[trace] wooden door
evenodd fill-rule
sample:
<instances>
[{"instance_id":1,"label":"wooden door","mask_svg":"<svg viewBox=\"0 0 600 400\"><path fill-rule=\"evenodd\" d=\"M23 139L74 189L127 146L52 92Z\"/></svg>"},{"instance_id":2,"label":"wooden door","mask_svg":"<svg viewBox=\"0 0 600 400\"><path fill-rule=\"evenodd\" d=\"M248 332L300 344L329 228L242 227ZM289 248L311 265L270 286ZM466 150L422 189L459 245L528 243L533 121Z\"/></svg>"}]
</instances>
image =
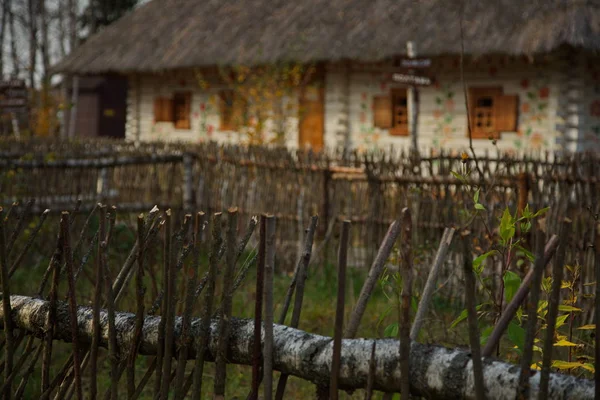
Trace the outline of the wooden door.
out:
<instances>
[{"instance_id":1,"label":"wooden door","mask_svg":"<svg viewBox=\"0 0 600 400\"><path fill-rule=\"evenodd\" d=\"M299 145L301 148L310 147L316 151L322 150L324 143L324 90L322 87L308 86L301 90L299 102Z\"/></svg>"}]
</instances>

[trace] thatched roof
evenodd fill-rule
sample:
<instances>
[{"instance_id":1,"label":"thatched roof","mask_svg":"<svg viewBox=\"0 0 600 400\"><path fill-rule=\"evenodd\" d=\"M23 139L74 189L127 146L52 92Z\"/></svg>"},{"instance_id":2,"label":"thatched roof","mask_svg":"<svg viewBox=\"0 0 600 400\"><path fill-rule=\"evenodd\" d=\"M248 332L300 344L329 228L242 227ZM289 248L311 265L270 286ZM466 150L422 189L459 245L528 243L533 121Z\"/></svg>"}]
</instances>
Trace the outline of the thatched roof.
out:
<instances>
[{"instance_id":1,"label":"thatched roof","mask_svg":"<svg viewBox=\"0 0 600 400\"><path fill-rule=\"evenodd\" d=\"M455 54L460 53L460 0L435 0L152 0L98 33L56 66L55 71L84 73L150 71L228 64L258 64L286 60L303 62L347 59L373 61L404 54L407 39L415 41L419 53L424 55ZM600 0L464 0L464 32L466 52L472 54L494 53L513 54L547 53L563 45L600 51Z\"/></svg>"}]
</instances>

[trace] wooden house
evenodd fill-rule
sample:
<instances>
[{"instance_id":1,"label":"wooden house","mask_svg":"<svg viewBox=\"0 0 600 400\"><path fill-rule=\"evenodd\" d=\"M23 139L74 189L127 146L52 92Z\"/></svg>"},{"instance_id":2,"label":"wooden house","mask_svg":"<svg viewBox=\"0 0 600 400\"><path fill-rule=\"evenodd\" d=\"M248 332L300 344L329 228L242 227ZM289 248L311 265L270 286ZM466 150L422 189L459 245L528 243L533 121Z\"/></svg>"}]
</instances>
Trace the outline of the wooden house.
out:
<instances>
[{"instance_id":1,"label":"wooden house","mask_svg":"<svg viewBox=\"0 0 600 400\"><path fill-rule=\"evenodd\" d=\"M396 74L417 74L431 79L431 85L418 87L417 141L420 148L461 150L469 145L468 120L471 124L473 146L478 149L513 151L600 151L600 4L590 0L509 0L448 2L440 0L243 0L151 0L97 34L57 65L54 71L80 75L116 73L128 78L126 133L127 140L247 141L253 123L251 102L235 96L218 71L236 65L255 67L288 63L314 67L315 74L286 97L286 106L294 110L283 120L284 135L275 136L276 123L265 124L266 140L274 137L291 147L310 145L314 148L342 146L364 149L387 147L409 147L413 114L408 87ZM408 40L414 43L418 57L431 60L430 67L411 71L402 67ZM235 116L245 115L240 123Z\"/></svg>"}]
</instances>

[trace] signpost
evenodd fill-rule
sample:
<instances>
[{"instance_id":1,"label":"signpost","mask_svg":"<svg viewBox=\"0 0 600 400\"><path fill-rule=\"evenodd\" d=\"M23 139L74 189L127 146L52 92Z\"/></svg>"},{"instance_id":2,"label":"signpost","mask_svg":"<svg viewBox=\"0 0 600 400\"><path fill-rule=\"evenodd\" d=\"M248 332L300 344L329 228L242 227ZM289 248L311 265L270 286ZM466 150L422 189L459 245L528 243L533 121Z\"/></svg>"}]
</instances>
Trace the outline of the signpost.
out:
<instances>
[{"instance_id":1,"label":"signpost","mask_svg":"<svg viewBox=\"0 0 600 400\"><path fill-rule=\"evenodd\" d=\"M21 114L27 112L28 100L28 94L25 82L26 81L19 79L0 80L0 114L11 114L13 132L17 138L20 136L18 123L16 114Z\"/></svg>"}]
</instances>

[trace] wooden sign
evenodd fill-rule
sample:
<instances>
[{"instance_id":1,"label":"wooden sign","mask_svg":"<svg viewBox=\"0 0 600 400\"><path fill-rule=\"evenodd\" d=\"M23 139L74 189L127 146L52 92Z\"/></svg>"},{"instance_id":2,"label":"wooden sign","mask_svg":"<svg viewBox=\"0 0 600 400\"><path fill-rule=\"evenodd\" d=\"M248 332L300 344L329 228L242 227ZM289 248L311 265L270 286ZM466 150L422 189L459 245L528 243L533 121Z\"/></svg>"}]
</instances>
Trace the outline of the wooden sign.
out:
<instances>
[{"instance_id":1,"label":"wooden sign","mask_svg":"<svg viewBox=\"0 0 600 400\"><path fill-rule=\"evenodd\" d=\"M28 104L28 93L24 80L18 79L9 79L11 80L0 81L0 112L9 113L22 111L26 109Z\"/></svg>"},{"instance_id":2,"label":"wooden sign","mask_svg":"<svg viewBox=\"0 0 600 400\"><path fill-rule=\"evenodd\" d=\"M401 62L401 66L404 68L418 69L429 68L431 65L431 59L418 59L414 58L414 59L410 58L412 59L402 59Z\"/></svg>"},{"instance_id":3,"label":"wooden sign","mask_svg":"<svg viewBox=\"0 0 600 400\"><path fill-rule=\"evenodd\" d=\"M401 83L418 86L429 86L432 84L432 80L427 77L410 75L398 73L394 73L392 76L392 80L395 82Z\"/></svg>"}]
</instances>

